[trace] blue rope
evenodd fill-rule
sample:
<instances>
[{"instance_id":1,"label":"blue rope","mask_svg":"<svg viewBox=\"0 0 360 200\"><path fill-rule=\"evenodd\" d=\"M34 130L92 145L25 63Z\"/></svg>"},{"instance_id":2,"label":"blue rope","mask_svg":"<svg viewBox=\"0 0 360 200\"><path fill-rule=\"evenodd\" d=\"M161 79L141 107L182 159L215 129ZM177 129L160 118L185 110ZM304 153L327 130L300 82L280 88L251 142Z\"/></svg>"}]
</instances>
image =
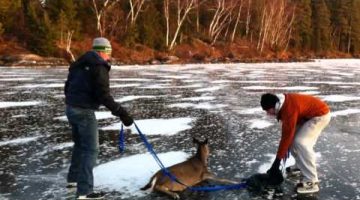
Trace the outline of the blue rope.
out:
<instances>
[{"instance_id":1,"label":"blue rope","mask_svg":"<svg viewBox=\"0 0 360 200\"><path fill-rule=\"evenodd\" d=\"M194 187L188 186L180 181L173 175L170 173L168 169L164 167L163 163L161 161L158 157L156 153L153 149L151 145L147 140L145 136L140 130L135 122L134 123L135 127L148 150L154 158L160 167L164 174L170 178L173 181L185 186L189 189L193 191L209 191L207 192L214 191L225 190L242 189L246 188L246 183L242 183L230 185L219 185L204 187Z\"/></svg>"},{"instance_id":2,"label":"blue rope","mask_svg":"<svg viewBox=\"0 0 360 200\"><path fill-rule=\"evenodd\" d=\"M119 135L119 139L118 148L120 153L123 153L125 151L124 136L124 130L123 125L122 123L121 128Z\"/></svg>"}]
</instances>

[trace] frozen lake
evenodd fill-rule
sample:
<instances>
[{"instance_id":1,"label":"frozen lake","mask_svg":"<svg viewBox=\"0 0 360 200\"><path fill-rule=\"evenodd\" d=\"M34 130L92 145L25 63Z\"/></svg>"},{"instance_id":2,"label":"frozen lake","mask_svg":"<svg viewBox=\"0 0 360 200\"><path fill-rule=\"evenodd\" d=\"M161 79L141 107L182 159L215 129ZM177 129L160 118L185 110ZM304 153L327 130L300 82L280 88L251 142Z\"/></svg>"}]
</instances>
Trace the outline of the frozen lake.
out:
<instances>
[{"instance_id":1,"label":"frozen lake","mask_svg":"<svg viewBox=\"0 0 360 200\"><path fill-rule=\"evenodd\" d=\"M319 139L315 149L318 156L318 170L321 190L318 194L304 199L314 199L331 200L343 199L360 200L360 193L360 60L319 60L307 63L228 64L199 65L123 66L114 66L111 71L111 91L115 99L130 111L139 127L144 132L166 166L182 161L195 152L191 137L208 138L211 147L210 169L220 177L237 180L268 169L274 157L280 136L280 127L277 121L266 116L259 104L261 94L265 92L297 92L318 96L329 104L332 112L332 120ZM64 115L64 102L63 87L67 74L67 67L43 69L13 68L0 67L0 199L66 199L66 177L72 145L70 128ZM147 183L151 175L159 169L156 163L147 151L133 127L126 130L126 151L122 154L118 153L117 145L120 126L119 119L113 117L107 109L102 108L96 113L100 128L100 153L97 166L94 170L96 189L108 192L108 199L134 199L138 200L165 199L165 195L140 191L138 189ZM254 195L245 190L206 193L186 191L180 195L185 199L272 199L269 195ZM286 181L283 185L284 196L277 199L289 199L293 193L294 185Z\"/></svg>"}]
</instances>

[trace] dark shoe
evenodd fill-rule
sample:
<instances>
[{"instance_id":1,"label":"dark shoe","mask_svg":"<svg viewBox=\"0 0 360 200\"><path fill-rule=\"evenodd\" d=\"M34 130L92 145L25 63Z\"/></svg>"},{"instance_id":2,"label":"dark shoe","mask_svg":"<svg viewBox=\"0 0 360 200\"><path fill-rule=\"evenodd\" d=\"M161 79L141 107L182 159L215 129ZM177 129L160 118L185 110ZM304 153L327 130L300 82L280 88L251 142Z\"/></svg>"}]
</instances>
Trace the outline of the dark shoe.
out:
<instances>
[{"instance_id":1,"label":"dark shoe","mask_svg":"<svg viewBox=\"0 0 360 200\"><path fill-rule=\"evenodd\" d=\"M299 168L297 168L294 166L289 166L291 167L287 167L286 170L285 168L287 177L299 177L301 176L301 172Z\"/></svg>"},{"instance_id":2,"label":"dark shoe","mask_svg":"<svg viewBox=\"0 0 360 200\"><path fill-rule=\"evenodd\" d=\"M79 195L77 198L77 200L89 200L87 199L92 200L90 199L95 200L99 200L104 199L105 193L103 192L94 192L92 193L91 193L87 195Z\"/></svg>"}]
</instances>

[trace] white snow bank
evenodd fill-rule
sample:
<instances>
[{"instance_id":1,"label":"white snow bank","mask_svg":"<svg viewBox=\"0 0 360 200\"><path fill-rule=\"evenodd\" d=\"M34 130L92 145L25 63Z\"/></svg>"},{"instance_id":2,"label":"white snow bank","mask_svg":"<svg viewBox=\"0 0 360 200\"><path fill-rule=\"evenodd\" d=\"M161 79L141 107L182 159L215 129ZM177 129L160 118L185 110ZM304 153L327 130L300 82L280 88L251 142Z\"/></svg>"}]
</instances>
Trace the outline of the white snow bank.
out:
<instances>
[{"instance_id":1,"label":"white snow bank","mask_svg":"<svg viewBox=\"0 0 360 200\"><path fill-rule=\"evenodd\" d=\"M140 190L140 188L146 185L154 173L156 173L160 168L154 159L148 152L147 154L141 154L115 160L98 166L94 168L94 175L95 187L106 190L111 191L118 191L122 193L122 198L127 198L135 196L143 196L148 193ZM167 167L183 161L187 159L190 156L184 152L178 151L176 152L170 152L158 154L159 159L163 162L164 166Z\"/></svg>"},{"instance_id":2,"label":"white snow bank","mask_svg":"<svg viewBox=\"0 0 360 200\"><path fill-rule=\"evenodd\" d=\"M193 118L175 118L171 119L152 119L138 120L135 122L138 126L142 133L148 135L173 135L178 133L179 132L192 128L189 124L196 120ZM121 126L121 122L117 123L101 128L103 130L120 130ZM133 124L130 128L132 133L136 134L138 133Z\"/></svg>"},{"instance_id":3,"label":"white snow bank","mask_svg":"<svg viewBox=\"0 0 360 200\"><path fill-rule=\"evenodd\" d=\"M25 101L23 102L0 102L0 108L15 107L28 106L32 106L37 105L43 102L37 101Z\"/></svg>"}]
</instances>

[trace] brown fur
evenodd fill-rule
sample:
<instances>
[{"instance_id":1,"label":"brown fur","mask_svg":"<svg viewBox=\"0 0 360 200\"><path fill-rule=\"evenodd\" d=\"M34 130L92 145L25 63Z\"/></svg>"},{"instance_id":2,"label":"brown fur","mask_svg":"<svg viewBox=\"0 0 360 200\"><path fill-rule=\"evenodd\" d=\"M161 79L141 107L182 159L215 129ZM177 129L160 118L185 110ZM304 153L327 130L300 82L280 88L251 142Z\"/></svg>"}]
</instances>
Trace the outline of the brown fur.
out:
<instances>
[{"instance_id":1,"label":"brown fur","mask_svg":"<svg viewBox=\"0 0 360 200\"><path fill-rule=\"evenodd\" d=\"M168 168L171 174L175 176L179 181L185 185L173 181L167 176L163 174L162 170L160 170L153 175L148 184L140 190L145 190L151 187L153 190L157 191L162 192L169 195L175 199L179 199L181 197L175 192L180 192L186 189L186 186L192 186L197 184L205 180L209 180L209 179L222 182L231 183L236 183L229 180L216 178L211 172L209 172L207 167L209 154L209 149L207 139L203 142L201 142L194 138L194 143L198 144L197 153L193 156L187 160L181 163L176 164Z\"/></svg>"}]
</instances>

